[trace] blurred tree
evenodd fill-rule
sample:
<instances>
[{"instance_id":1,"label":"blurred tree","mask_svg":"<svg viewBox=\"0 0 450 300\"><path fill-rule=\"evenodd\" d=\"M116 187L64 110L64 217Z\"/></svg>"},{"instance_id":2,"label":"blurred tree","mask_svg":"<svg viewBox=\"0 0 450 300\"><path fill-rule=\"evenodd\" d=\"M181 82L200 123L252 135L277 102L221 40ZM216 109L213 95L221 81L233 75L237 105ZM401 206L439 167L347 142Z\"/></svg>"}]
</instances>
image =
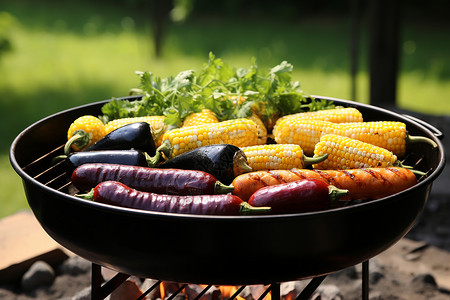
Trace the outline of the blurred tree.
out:
<instances>
[{"instance_id":1,"label":"blurred tree","mask_svg":"<svg viewBox=\"0 0 450 300\"><path fill-rule=\"evenodd\" d=\"M155 54L157 58L162 56L162 52L163 36L166 23L169 21L170 13L173 8L173 0L151 0L151 12L153 27L153 33Z\"/></svg>"},{"instance_id":2,"label":"blurred tree","mask_svg":"<svg viewBox=\"0 0 450 300\"><path fill-rule=\"evenodd\" d=\"M177 23L181 23L185 21L193 10L194 6L194 1L192 0L174 0L174 6L170 13L170 16L172 21Z\"/></svg>"},{"instance_id":3,"label":"blurred tree","mask_svg":"<svg viewBox=\"0 0 450 300\"><path fill-rule=\"evenodd\" d=\"M400 0L371 0L369 3L369 60L370 86L370 102L375 105L387 107L391 107L396 105L397 84L399 64L399 50L400 36L399 31L400 19Z\"/></svg>"},{"instance_id":4,"label":"blurred tree","mask_svg":"<svg viewBox=\"0 0 450 300\"><path fill-rule=\"evenodd\" d=\"M11 37L12 33L11 33L13 28L17 22L15 18L10 14L6 12L0 12L0 60L6 51L7 52L12 51L13 47L12 46Z\"/></svg>"},{"instance_id":5,"label":"blurred tree","mask_svg":"<svg viewBox=\"0 0 450 300\"><path fill-rule=\"evenodd\" d=\"M360 33L360 28L362 23L363 13L363 5L362 0L350 0L350 19L351 23L350 42L350 62L351 84L351 99L356 101L357 97L357 84L356 80L359 66L359 55Z\"/></svg>"}]
</instances>

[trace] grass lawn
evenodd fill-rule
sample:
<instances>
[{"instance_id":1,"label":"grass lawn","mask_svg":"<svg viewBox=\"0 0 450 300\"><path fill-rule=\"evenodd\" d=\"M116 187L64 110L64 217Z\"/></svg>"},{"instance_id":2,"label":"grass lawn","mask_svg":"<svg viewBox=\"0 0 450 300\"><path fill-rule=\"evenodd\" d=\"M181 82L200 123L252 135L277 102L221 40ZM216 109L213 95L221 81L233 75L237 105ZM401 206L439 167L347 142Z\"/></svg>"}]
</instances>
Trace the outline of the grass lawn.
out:
<instances>
[{"instance_id":1,"label":"grass lawn","mask_svg":"<svg viewBox=\"0 0 450 300\"><path fill-rule=\"evenodd\" d=\"M269 68L286 59L295 66L293 77L301 82L304 90L311 94L350 99L349 26L346 18L320 19L303 19L296 21L271 20L267 21L239 18L231 20L216 18L191 20L181 25L169 25L164 43L163 58L154 58L149 25L142 18L142 13L136 12L132 6L119 7L108 5L64 3L47 1L53 5L46 6L32 1L4 0L3 9L17 18L17 26L13 27L12 41L14 50L0 59L0 182L0 218L28 207L19 178L10 166L8 159L8 149L14 137L27 126L43 117L61 110L93 101L123 96L138 83L134 70L148 70L159 76L175 75L182 70L201 68L206 61L210 51L237 67L248 67L251 57L256 57L260 66ZM399 80L398 105L404 108L432 114L450 114L450 60L448 28L430 26L413 26L408 24L403 33L402 48L402 66ZM360 72L357 79L358 101L368 102L368 82L365 40L363 36Z\"/></svg>"}]
</instances>

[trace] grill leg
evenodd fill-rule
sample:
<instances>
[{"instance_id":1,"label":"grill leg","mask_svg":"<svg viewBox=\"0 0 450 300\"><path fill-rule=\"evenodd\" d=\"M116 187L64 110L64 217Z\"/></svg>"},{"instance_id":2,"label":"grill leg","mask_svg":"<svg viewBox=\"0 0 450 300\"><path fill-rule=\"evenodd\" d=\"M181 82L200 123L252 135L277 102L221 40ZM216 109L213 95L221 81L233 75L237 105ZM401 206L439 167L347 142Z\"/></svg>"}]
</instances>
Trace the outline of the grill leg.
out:
<instances>
[{"instance_id":1,"label":"grill leg","mask_svg":"<svg viewBox=\"0 0 450 300\"><path fill-rule=\"evenodd\" d=\"M275 283L271 285L271 300L280 300L281 298L281 294L280 285L279 283Z\"/></svg>"},{"instance_id":2,"label":"grill leg","mask_svg":"<svg viewBox=\"0 0 450 300\"><path fill-rule=\"evenodd\" d=\"M97 264L92 263L91 280L91 300L95 300L100 299L99 297L101 288L102 280L101 270L101 266Z\"/></svg>"},{"instance_id":3,"label":"grill leg","mask_svg":"<svg viewBox=\"0 0 450 300\"><path fill-rule=\"evenodd\" d=\"M328 275L322 275L324 276L315 277L313 278L297 297L296 300L306 300L310 299L313 294L326 277Z\"/></svg>"},{"instance_id":4,"label":"grill leg","mask_svg":"<svg viewBox=\"0 0 450 300\"><path fill-rule=\"evenodd\" d=\"M369 261L367 260L362 263L362 300L368 300L369 298Z\"/></svg>"},{"instance_id":5,"label":"grill leg","mask_svg":"<svg viewBox=\"0 0 450 300\"><path fill-rule=\"evenodd\" d=\"M131 276L126 274L118 273L112 278L102 286L103 278L101 272L101 266L94 263L92 263L91 294L91 300L103 300L125 281Z\"/></svg>"}]
</instances>

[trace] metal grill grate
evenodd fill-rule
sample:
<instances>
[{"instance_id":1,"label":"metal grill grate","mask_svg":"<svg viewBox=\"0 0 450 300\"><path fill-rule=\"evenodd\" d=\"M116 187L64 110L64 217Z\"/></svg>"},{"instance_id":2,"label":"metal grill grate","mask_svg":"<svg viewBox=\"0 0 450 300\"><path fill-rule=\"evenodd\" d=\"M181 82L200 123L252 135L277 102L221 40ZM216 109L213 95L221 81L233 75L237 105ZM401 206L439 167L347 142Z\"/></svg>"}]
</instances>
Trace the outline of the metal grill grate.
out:
<instances>
[{"instance_id":1,"label":"metal grill grate","mask_svg":"<svg viewBox=\"0 0 450 300\"><path fill-rule=\"evenodd\" d=\"M92 263L92 279L91 300L103 300L131 276L120 272L103 285L102 284L101 266ZM309 300L316 290L326 277L327 275L312 278L309 282L296 298L296 300ZM270 292L271 300L280 300L281 298L280 283L272 283L267 286L262 294L256 300L263 300ZM363 262L362 285L362 300L368 300L368 261ZM163 282L158 280L137 298L137 300L145 299L146 296ZM226 300L234 300L240 295L247 286L243 285L236 288L236 291ZM172 300L184 290L187 286L187 284L181 284L178 290L163 300ZM199 300L213 285L207 285L191 300Z\"/></svg>"},{"instance_id":2,"label":"metal grill grate","mask_svg":"<svg viewBox=\"0 0 450 300\"><path fill-rule=\"evenodd\" d=\"M72 195L73 195L78 191L71 185L70 174L67 174L64 165L64 160L59 160L55 162L56 157L63 154L64 145L62 145L45 154L33 161L22 169L36 180L45 185L59 191ZM433 170L431 166L427 167L424 161L424 154L411 153L402 159L401 163L418 170L424 170L425 175L418 177L418 182L424 180Z\"/></svg>"}]
</instances>

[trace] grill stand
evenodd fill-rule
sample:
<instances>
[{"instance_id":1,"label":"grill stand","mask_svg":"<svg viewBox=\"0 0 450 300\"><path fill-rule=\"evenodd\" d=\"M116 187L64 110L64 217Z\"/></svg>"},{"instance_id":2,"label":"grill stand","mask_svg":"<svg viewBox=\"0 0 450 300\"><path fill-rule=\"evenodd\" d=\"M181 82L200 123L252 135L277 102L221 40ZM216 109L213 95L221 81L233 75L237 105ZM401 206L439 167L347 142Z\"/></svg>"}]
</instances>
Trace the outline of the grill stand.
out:
<instances>
[{"instance_id":1,"label":"grill stand","mask_svg":"<svg viewBox=\"0 0 450 300\"><path fill-rule=\"evenodd\" d=\"M101 266L92 262L91 295L91 300L103 300L131 276L120 272L111 279L102 285L103 278L101 272ZM297 297L296 300L309 300L313 294L326 277L328 275L324 275L312 278L312 279ZM364 261L362 264L362 300L369 300L369 261ZM281 300L280 283L272 283L266 290L257 300L262 300L270 291L271 295L271 300ZM144 299L144 297L160 284L161 280L154 284L137 299L136 300ZM242 286L227 300L232 300L236 298L245 287L246 286ZM171 300L184 289L186 285L182 285L179 290L166 299ZM210 284L198 294L194 300L198 300L211 286Z\"/></svg>"}]
</instances>

